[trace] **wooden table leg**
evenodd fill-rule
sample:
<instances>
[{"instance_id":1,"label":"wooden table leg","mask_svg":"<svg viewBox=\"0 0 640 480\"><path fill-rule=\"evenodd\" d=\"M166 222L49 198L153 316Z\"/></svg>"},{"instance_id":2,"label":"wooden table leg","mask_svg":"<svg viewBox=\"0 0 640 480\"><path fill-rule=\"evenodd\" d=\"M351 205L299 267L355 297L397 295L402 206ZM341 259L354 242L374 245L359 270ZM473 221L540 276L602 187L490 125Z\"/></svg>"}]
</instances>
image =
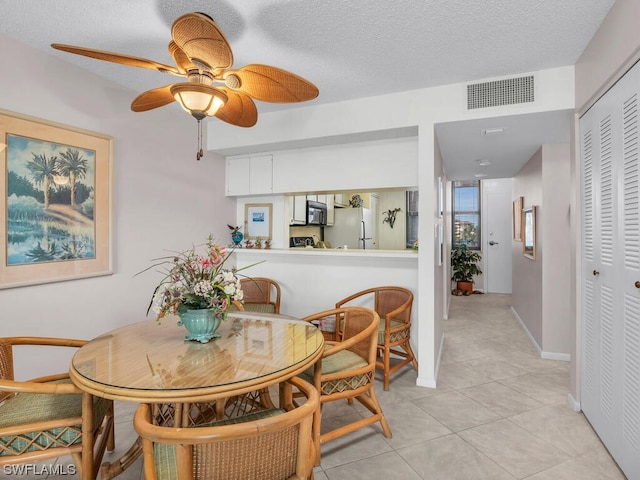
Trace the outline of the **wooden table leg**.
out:
<instances>
[{"instance_id":1,"label":"wooden table leg","mask_svg":"<svg viewBox=\"0 0 640 480\"><path fill-rule=\"evenodd\" d=\"M104 462L101 467L101 480L106 480L111 479L120 474L134 463L139 458L142 453L142 443L140 437L138 438L125 454L116 461L114 462Z\"/></svg>"}]
</instances>

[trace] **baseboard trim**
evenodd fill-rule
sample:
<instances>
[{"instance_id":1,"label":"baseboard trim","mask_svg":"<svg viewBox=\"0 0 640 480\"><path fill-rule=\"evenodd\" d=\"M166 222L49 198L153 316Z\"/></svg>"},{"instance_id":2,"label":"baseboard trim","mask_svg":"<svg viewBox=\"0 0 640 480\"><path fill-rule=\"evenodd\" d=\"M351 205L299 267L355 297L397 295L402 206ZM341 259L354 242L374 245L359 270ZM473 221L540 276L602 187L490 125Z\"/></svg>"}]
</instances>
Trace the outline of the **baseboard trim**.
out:
<instances>
[{"instance_id":1,"label":"baseboard trim","mask_svg":"<svg viewBox=\"0 0 640 480\"><path fill-rule=\"evenodd\" d=\"M514 316L527 336L539 355L542 359L546 359L564 361L571 362L571 355L564 353L549 352L543 351L541 347L538 344L535 339L526 326L523 320L519 316L516 310L511 306L511 311Z\"/></svg>"},{"instance_id":2,"label":"baseboard trim","mask_svg":"<svg viewBox=\"0 0 640 480\"><path fill-rule=\"evenodd\" d=\"M417 386L432 388L436 388L436 385L435 378L425 378L418 376L416 383Z\"/></svg>"},{"instance_id":3,"label":"baseboard trim","mask_svg":"<svg viewBox=\"0 0 640 480\"><path fill-rule=\"evenodd\" d=\"M564 361L570 362L571 360L571 355L562 353L548 352L542 351L541 354L541 358L546 359Z\"/></svg>"},{"instance_id":4,"label":"baseboard trim","mask_svg":"<svg viewBox=\"0 0 640 480\"><path fill-rule=\"evenodd\" d=\"M512 305L510 308L512 313L529 339L532 344L540 356L542 355L542 350L531 333L530 332L524 322L520 317Z\"/></svg>"},{"instance_id":5,"label":"baseboard trim","mask_svg":"<svg viewBox=\"0 0 640 480\"><path fill-rule=\"evenodd\" d=\"M581 403L576 400L575 399L572 394L568 394L567 399L567 403L570 408L574 411L576 412L580 412L581 410Z\"/></svg>"}]
</instances>

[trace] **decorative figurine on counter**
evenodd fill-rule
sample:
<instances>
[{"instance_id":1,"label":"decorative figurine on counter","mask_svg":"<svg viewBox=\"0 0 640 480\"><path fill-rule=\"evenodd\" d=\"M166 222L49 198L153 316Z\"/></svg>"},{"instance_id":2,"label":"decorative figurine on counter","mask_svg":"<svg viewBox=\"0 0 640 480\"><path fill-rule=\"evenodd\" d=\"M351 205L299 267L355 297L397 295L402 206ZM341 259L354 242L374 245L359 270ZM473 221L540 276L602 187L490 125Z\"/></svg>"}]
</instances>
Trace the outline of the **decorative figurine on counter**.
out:
<instances>
[{"instance_id":1,"label":"decorative figurine on counter","mask_svg":"<svg viewBox=\"0 0 640 480\"><path fill-rule=\"evenodd\" d=\"M260 237L256 237L255 244L254 248L259 249L263 248L262 247L262 238Z\"/></svg>"},{"instance_id":2,"label":"decorative figurine on counter","mask_svg":"<svg viewBox=\"0 0 640 480\"><path fill-rule=\"evenodd\" d=\"M244 241L245 245L245 248L250 249L254 248L253 242L249 239L248 239Z\"/></svg>"},{"instance_id":3,"label":"decorative figurine on counter","mask_svg":"<svg viewBox=\"0 0 640 480\"><path fill-rule=\"evenodd\" d=\"M392 210L391 209L384 212L383 213L384 216L383 223L389 223L391 229L392 228L393 229L394 224L396 220L396 214L402 210L400 208L396 208Z\"/></svg>"},{"instance_id":4,"label":"decorative figurine on counter","mask_svg":"<svg viewBox=\"0 0 640 480\"><path fill-rule=\"evenodd\" d=\"M231 238L234 244L234 247L241 247L241 243L244 237L242 232L240 231L241 227L239 226L233 226L228 224L228 226L231 231Z\"/></svg>"},{"instance_id":5,"label":"decorative figurine on counter","mask_svg":"<svg viewBox=\"0 0 640 480\"><path fill-rule=\"evenodd\" d=\"M266 249L270 249L271 247L272 240L270 239L266 239L264 243L264 248Z\"/></svg>"}]
</instances>

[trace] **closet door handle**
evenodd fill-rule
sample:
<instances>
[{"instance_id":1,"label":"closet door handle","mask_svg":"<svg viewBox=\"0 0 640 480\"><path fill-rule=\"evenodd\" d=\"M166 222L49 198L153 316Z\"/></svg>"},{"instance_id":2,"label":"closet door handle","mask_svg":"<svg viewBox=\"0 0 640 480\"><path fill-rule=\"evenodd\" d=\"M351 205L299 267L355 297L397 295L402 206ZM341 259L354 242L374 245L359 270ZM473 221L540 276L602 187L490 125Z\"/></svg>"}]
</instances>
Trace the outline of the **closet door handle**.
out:
<instances>
[{"instance_id":1,"label":"closet door handle","mask_svg":"<svg viewBox=\"0 0 640 480\"><path fill-rule=\"evenodd\" d=\"M601 273L599 271L595 270L593 270L593 276L597 276Z\"/></svg>"},{"instance_id":2,"label":"closet door handle","mask_svg":"<svg viewBox=\"0 0 640 480\"><path fill-rule=\"evenodd\" d=\"M640 289L640 281L636 281L635 283L635 287L639 289Z\"/></svg>"}]
</instances>

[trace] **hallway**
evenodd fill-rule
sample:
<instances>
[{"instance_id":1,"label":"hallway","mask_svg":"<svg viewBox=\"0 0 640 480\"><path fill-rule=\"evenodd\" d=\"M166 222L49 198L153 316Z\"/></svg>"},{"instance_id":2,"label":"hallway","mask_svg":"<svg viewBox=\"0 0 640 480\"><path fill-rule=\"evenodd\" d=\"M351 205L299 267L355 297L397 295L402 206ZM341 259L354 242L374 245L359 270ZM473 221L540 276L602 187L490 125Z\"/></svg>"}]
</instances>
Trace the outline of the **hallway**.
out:
<instances>
[{"instance_id":1,"label":"hallway","mask_svg":"<svg viewBox=\"0 0 640 480\"><path fill-rule=\"evenodd\" d=\"M597 480L625 479L582 415L574 412L567 406L569 362L541 360L510 310L510 295L487 294L451 298L449 319L445 321L445 344L437 390L415 387L416 372L408 368L393 380L389 392L384 392L379 381L376 389L394 437L387 440L376 426L326 444L323 449L322 470L316 470L315 480L383 478L409 480L427 479L432 480L503 480L517 479L540 480ZM323 413L323 423L349 412L351 407L329 404Z\"/></svg>"}]
</instances>

